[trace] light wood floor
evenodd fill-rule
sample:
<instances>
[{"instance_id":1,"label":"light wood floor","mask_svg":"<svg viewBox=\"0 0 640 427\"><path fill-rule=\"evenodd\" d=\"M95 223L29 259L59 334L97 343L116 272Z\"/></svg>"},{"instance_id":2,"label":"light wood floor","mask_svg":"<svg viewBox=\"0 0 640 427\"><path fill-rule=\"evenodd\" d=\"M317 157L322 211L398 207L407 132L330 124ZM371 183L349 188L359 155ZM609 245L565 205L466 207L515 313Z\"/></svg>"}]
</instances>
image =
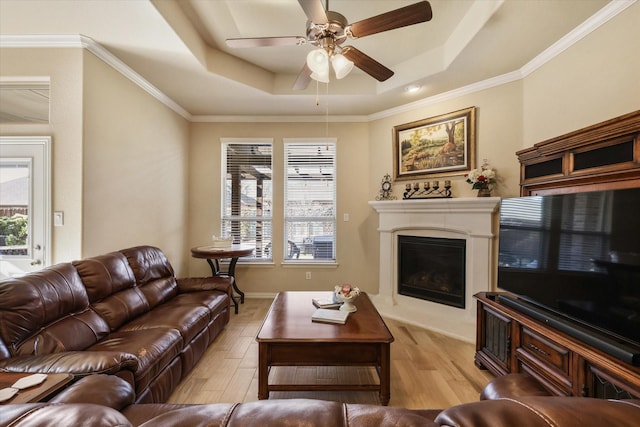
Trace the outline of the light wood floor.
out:
<instances>
[{"instance_id":1,"label":"light wood floor","mask_svg":"<svg viewBox=\"0 0 640 427\"><path fill-rule=\"evenodd\" d=\"M436 409L477 400L481 389L493 377L490 373L478 369L473 363L474 345L451 338L411 325L389 319L384 319L395 338L391 346L391 400L389 405L418 409ZM169 399L168 403L193 403L248 402L257 400L258 384L257 367L258 349L255 337L271 303L271 299L247 299L237 315L232 313L230 322L222 333L214 342L194 369L181 383ZM372 368L311 367L279 367L273 369L271 374L279 382L293 381L307 383L317 383L342 381L349 382L359 381L369 382L378 377ZM352 403L366 403L379 404L377 392L272 392L269 398L311 398L342 401Z\"/></svg>"}]
</instances>

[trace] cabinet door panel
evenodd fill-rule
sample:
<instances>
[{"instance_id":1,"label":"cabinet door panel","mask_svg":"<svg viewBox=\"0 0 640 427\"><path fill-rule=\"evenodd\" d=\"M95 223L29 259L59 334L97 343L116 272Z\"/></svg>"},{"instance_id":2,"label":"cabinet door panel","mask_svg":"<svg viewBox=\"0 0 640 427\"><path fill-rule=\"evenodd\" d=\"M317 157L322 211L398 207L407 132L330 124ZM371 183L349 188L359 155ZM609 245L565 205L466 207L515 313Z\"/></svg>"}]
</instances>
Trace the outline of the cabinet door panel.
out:
<instances>
[{"instance_id":1,"label":"cabinet door panel","mask_svg":"<svg viewBox=\"0 0 640 427\"><path fill-rule=\"evenodd\" d=\"M496 358L500 362L504 365L505 369L509 370L510 348L511 344L510 333L511 323L510 319L504 317L490 309L486 309L484 313L486 323L484 349Z\"/></svg>"},{"instance_id":2,"label":"cabinet door panel","mask_svg":"<svg viewBox=\"0 0 640 427\"><path fill-rule=\"evenodd\" d=\"M587 384L586 393L589 397L593 397L605 399L640 399L640 390L635 389L612 376L604 370L602 370L595 366L587 363L587 376L586 374Z\"/></svg>"}]
</instances>

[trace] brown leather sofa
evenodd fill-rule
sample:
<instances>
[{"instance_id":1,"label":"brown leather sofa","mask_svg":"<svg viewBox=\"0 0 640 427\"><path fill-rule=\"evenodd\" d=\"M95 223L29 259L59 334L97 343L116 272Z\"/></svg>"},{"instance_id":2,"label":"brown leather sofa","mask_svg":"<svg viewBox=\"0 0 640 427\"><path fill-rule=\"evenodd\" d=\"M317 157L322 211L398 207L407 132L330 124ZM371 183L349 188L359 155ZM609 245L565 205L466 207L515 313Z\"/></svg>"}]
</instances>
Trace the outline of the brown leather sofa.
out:
<instances>
[{"instance_id":1,"label":"brown leather sofa","mask_svg":"<svg viewBox=\"0 0 640 427\"><path fill-rule=\"evenodd\" d=\"M149 246L139 246L69 263L63 263L20 277L0 281L0 371L13 372L70 373L77 377L95 374L111 374L121 377L132 385L137 402L154 403L166 401L179 382L195 365L211 342L218 336L229 320L232 277L185 278L176 279L173 269L162 250Z\"/></svg>"},{"instance_id":2,"label":"brown leather sofa","mask_svg":"<svg viewBox=\"0 0 640 427\"><path fill-rule=\"evenodd\" d=\"M96 375L83 378L59 394L51 402L19 405L7 405L0 407L0 426L24 427L47 426L188 426L248 426L262 427L279 426L333 427L408 426L549 427L636 426L640 425L640 400L611 401L588 398L548 396L542 387L525 375L512 374L496 379L486 386L482 394L486 400L456 406L443 410L419 410L371 405L351 404L307 399L269 400L239 404L227 403L190 405L164 404L134 404L134 392L130 384L115 376Z\"/></svg>"}]
</instances>

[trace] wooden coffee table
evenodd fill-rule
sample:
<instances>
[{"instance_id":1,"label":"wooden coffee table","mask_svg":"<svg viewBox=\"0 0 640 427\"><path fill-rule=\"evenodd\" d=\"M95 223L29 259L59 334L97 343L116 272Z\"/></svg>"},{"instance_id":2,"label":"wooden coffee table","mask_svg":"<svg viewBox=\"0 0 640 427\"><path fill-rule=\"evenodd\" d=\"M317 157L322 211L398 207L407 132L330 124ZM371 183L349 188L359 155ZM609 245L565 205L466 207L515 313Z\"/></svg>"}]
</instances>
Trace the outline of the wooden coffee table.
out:
<instances>
[{"instance_id":1,"label":"wooden coffee table","mask_svg":"<svg viewBox=\"0 0 640 427\"><path fill-rule=\"evenodd\" d=\"M312 298L331 298L332 292L281 292L276 296L256 338L259 348L259 399L268 399L270 391L378 391L380 400L383 405L388 405L390 398L390 344L395 340L384 322L366 294L362 293L355 302L358 312L352 313L345 325L311 322L311 316L316 309L312 303ZM380 382L376 384L269 384L269 371L272 366L372 366L376 368Z\"/></svg>"}]
</instances>

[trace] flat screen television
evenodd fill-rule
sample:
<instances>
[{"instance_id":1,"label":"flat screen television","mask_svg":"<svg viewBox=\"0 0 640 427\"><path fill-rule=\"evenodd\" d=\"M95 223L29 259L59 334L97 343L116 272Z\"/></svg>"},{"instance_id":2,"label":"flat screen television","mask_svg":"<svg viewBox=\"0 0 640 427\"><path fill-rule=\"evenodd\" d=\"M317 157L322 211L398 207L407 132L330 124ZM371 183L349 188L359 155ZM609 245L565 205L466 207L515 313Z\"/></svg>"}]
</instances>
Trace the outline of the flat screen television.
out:
<instances>
[{"instance_id":1,"label":"flat screen television","mask_svg":"<svg viewBox=\"0 0 640 427\"><path fill-rule=\"evenodd\" d=\"M640 257L640 188L511 198L501 200L499 240L498 287L514 295L516 300L523 301L541 316L549 316L544 321L552 320L569 331L576 330L583 336L604 339L605 344L622 347L630 363L640 364Z\"/></svg>"}]
</instances>

